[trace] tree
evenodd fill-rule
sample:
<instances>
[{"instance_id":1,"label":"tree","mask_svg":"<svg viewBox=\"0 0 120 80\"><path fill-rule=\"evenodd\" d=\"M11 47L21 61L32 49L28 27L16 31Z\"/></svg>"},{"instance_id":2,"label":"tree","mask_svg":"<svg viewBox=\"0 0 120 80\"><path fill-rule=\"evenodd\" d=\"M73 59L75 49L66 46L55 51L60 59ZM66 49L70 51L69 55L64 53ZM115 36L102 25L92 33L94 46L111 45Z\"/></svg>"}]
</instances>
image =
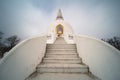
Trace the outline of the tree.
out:
<instances>
[{"instance_id":1,"label":"tree","mask_svg":"<svg viewBox=\"0 0 120 80\"><path fill-rule=\"evenodd\" d=\"M7 38L6 37L5 43L6 41L6 45L7 45L9 49L11 49L21 40L15 35Z\"/></svg>"},{"instance_id":2,"label":"tree","mask_svg":"<svg viewBox=\"0 0 120 80\"><path fill-rule=\"evenodd\" d=\"M119 50L120 50L120 37L114 37L106 40L104 39L100 39L108 43L113 46Z\"/></svg>"},{"instance_id":3,"label":"tree","mask_svg":"<svg viewBox=\"0 0 120 80\"><path fill-rule=\"evenodd\" d=\"M3 55L3 50L4 44L2 42L3 36L3 32L0 31L0 59Z\"/></svg>"},{"instance_id":4,"label":"tree","mask_svg":"<svg viewBox=\"0 0 120 80\"><path fill-rule=\"evenodd\" d=\"M3 35L4 33L0 31L0 57L1 59L4 55L6 51L7 52L15 46L20 40L16 35L9 37L4 40L3 37Z\"/></svg>"}]
</instances>

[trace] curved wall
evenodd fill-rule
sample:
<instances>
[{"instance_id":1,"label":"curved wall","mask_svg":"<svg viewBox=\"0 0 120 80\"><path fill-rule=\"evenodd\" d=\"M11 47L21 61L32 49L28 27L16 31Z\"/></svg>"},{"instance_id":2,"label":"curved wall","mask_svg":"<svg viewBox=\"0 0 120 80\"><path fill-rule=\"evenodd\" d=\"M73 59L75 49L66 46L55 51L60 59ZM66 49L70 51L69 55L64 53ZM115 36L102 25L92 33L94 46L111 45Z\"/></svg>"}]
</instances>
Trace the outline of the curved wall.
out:
<instances>
[{"instance_id":1,"label":"curved wall","mask_svg":"<svg viewBox=\"0 0 120 80\"><path fill-rule=\"evenodd\" d=\"M38 36L40 37L36 37L25 40L20 43L9 52L7 54L0 62L0 80L25 80L25 78L26 78L32 73L35 71L37 65L41 62L42 58L44 55L46 47L46 36Z\"/></svg>"},{"instance_id":2,"label":"curved wall","mask_svg":"<svg viewBox=\"0 0 120 80\"><path fill-rule=\"evenodd\" d=\"M120 51L119 51L113 47L106 43L102 41L92 38L84 36L75 36L76 46L77 44L77 50L79 54L80 57L82 58L83 62L89 66L91 72L96 76L102 80L120 80Z\"/></svg>"}]
</instances>

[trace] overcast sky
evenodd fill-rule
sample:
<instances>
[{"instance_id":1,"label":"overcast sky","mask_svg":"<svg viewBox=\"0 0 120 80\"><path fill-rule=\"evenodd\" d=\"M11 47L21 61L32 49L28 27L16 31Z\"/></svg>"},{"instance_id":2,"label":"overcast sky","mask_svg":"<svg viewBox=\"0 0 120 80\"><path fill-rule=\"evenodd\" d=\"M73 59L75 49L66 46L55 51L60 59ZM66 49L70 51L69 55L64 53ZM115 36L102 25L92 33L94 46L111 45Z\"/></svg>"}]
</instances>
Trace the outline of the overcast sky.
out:
<instances>
[{"instance_id":1,"label":"overcast sky","mask_svg":"<svg viewBox=\"0 0 120 80\"><path fill-rule=\"evenodd\" d=\"M74 31L77 34L87 35L99 38L107 38L111 37L116 36L120 37L120 0L0 0L0 31L4 32L5 34L5 36L18 35L18 36L23 38L34 35L39 34L46 32L46 30L49 24L55 20L57 13L58 9L61 8L63 14L64 20L71 24Z\"/></svg>"}]
</instances>

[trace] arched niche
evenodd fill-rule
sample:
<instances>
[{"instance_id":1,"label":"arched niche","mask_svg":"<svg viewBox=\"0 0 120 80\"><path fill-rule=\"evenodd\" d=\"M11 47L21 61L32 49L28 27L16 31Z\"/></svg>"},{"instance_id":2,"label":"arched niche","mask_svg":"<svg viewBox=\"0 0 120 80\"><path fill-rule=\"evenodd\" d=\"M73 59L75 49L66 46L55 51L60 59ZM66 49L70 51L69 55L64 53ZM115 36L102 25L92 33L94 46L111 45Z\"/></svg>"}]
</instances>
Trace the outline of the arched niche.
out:
<instances>
[{"instance_id":1,"label":"arched niche","mask_svg":"<svg viewBox=\"0 0 120 80\"><path fill-rule=\"evenodd\" d=\"M64 33L64 27L60 24L56 26L56 33L59 37L60 36Z\"/></svg>"}]
</instances>

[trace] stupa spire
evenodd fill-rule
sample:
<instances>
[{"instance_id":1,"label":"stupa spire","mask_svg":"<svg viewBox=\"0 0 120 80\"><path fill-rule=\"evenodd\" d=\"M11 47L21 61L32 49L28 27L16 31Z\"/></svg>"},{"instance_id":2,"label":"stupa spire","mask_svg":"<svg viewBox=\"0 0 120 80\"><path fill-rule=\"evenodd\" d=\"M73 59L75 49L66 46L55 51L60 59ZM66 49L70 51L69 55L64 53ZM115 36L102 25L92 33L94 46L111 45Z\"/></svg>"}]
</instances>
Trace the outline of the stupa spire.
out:
<instances>
[{"instance_id":1,"label":"stupa spire","mask_svg":"<svg viewBox=\"0 0 120 80\"><path fill-rule=\"evenodd\" d=\"M61 19L63 20L63 18L62 14L61 9L59 9L57 15L56 20Z\"/></svg>"}]
</instances>

